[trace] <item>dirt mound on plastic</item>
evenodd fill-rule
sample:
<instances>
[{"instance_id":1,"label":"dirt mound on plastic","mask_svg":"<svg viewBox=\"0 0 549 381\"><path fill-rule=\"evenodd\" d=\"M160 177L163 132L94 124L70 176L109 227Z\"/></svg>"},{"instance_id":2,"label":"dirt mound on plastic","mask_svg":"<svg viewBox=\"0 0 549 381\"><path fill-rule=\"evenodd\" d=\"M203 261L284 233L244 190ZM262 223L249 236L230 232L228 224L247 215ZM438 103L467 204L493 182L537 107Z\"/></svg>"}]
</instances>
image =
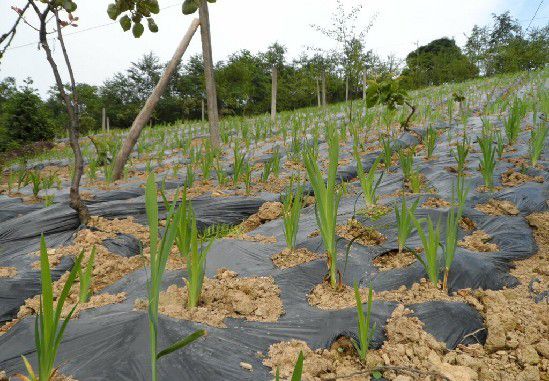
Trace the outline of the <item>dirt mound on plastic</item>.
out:
<instances>
[{"instance_id":1,"label":"dirt mound on plastic","mask_svg":"<svg viewBox=\"0 0 549 381\"><path fill-rule=\"evenodd\" d=\"M494 216L503 216L501 215L515 216L519 214L519 211L515 204L509 201L504 200L500 200L491 199L487 203L483 204L477 204L474 208L486 214Z\"/></svg>"},{"instance_id":2,"label":"dirt mound on plastic","mask_svg":"<svg viewBox=\"0 0 549 381\"><path fill-rule=\"evenodd\" d=\"M458 246L465 248L472 251L483 252L495 252L499 251L498 245L494 243L488 243L493 238L482 230L478 230L469 235L464 237L463 240L458 241Z\"/></svg>"},{"instance_id":3,"label":"dirt mound on plastic","mask_svg":"<svg viewBox=\"0 0 549 381\"><path fill-rule=\"evenodd\" d=\"M159 312L176 319L191 320L217 327L225 327L224 319L229 317L245 319L251 321L275 322L284 312L279 290L272 277L239 278L235 272L225 269L220 269L214 280L205 277L199 306L192 309L187 309L187 286L170 285L167 290L160 293L159 304ZM146 310L148 304L147 300L137 299L135 303L135 309Z\"/></svg>"},{"instance_id":4,"label":"dirt mound on plastic","mask_svg":"<svg viewBox=\"0 0 549 381\"><path fill-rule=\"evenodd\" d=\"M12 278L16 276L17 274L17 269L13 267L0 267L0 278Z\"/></svg>"},{"instance_id":5,"label":"dirt mound on plastic","mask_svg":"<svg viewBox=\"0 0 549 381\"><path fill-rule=\"evenodd\" d=\"M242 233L246 233L251 231L255 229L261 225L269 221L276 219L282 215L283 205L279 202L265 202L259 209L257 213L253 214L247 219L239 225L239 229Z\"/></svg>"},{"instance_id":6,"label":"dirt mound on plastic","mask_svg":"<svg viewBox=\"0 0 549 381\"><path fill-rule=\"evenodd\" d=\"M450 206L451 205L448 201L438 198L429 198L422 204L421 208L445 208Z\"/></svg>"},{"instance_id":7,"label":"dirt mound on plastic","mask_svg":"<svg viewBox=\"0 0 549 381\"><path fill-rule=\"evenodd\" d=\"M297 248L292 250L290 249L285 249L281 252L274 255L271 258L274 264L279 268L285 269L297 266L301 264L309 262L321 258L320 256L306 248Z\"/></svg>"},{"instance_id":8,"label":"dirt mound on plastic","mask_svg":"<svg viewBox=\"0 0 549 381\"><path fill-rule=\"evenodd\" d=\"M524 173L514 171L512 168L501 174L501 179L502 185L506 186L511 187L517 186L527 182L532 182L543 183L544 179L543 176L537 176L533 177L528 175Z\"/></svg>"},{"instance_id":9,"label":"dirt mound on plastic","mask_svg":"<svg viewBox=\"0 0 549 381\"><path fill-rule=\"evenodd\" d=\"M352 218L348 220L346 225L338 225L336 229L336 234L340 237L344 238L350 241L353 241L362 245L367 246L371 246L378 245L384 242L387 238L379 232L372 227L363 225L357 220Z\"/></svg>"},{"instance_id":10,"label":"dirt mound on plastic","mask_svg":"<svg viewBox=\"0 0 549 381\"><path fill-rule=\"evenodd\" d=\"M381 271L385 271L397 268L400 268L408 266L415 262L417 260L413 253L409 251L404 251L400 252L395 249L382 254L373 259L373 264Z\"/></svg>"}]
</instances>

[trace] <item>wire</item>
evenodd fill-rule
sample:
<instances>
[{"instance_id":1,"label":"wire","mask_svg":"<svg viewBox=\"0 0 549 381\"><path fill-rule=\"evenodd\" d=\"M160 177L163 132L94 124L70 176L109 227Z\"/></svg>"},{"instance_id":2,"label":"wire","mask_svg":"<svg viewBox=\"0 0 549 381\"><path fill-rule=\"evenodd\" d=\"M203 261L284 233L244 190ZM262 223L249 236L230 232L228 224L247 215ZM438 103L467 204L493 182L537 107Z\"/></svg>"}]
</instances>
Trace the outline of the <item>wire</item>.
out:
<instances>
[{"instance_id":1,"label":"wire","mask_svg":"<svg viewBox=\"0 0 549 381\"><path fill-rule=\"evenodd\" d=\"M530 27L532 22L535 18L544 1L545 0L541 0L540 3L537 8L534 14L534 15L530 21L527 28L526 27L526 32Z\"/></svg>"},{"instance_id":2,"label":"wire","mask_svg":"<svg viewBox=\"0 0 549 381\"><path fill-rule=\"evenodd\" d=\"M69 32L64 34L65 37L81 33L88 32L88 31L102 28L113 25L118 23L117 21L113 21L111 22L86 28L74 31L75 32ZM39 42L28 42L30 43L26 43L19 45L13 46L7 49L7 51L14 50L20 48L26 47L39 44ZM172 8L179 5L179 3L176 3L159 9L162 10ZM52 41L56 39L52 38Z\"/></svg>"}]
</instances>

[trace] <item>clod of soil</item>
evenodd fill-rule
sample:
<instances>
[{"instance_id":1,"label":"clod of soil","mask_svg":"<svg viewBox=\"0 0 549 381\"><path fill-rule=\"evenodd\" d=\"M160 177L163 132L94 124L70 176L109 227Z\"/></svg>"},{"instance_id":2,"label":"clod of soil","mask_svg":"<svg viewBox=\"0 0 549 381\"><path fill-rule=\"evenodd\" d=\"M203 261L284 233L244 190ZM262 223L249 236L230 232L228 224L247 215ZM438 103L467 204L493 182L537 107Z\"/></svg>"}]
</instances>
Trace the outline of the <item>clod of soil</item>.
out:
<instances>
[{"instance_id":1,"label":"clod of soil","mask_svg":"<svg viewBox=\"0 0 549 381\"><path fill-rule=\"evenodd\" d=\"M13 267L0 267L0 278L11 278L15 277L17 273L17 269Z\"/></svg>"},{"instance_id":2,"label":"clod of soil","mask_svg":"<svg viewBox=\"0 0 549 381\"><path fill-rule=\"evenodd\" d=\"M272 236L266 236L259 234L257 234L251 235L243 233L245 234L232 234L225 237L225 238L230 239L245 240L243 241L257 242L266 244L271 243L276 243L277 241L276 237Z\"/></svg>"},{"instance_id":3,"label":"clod of soil","mask_svg":"<svg viewBox=\"0 0 549 381\"><path fill-rule=\"evenodd\" d=\"M276 219L282 215L283 208L283 204L279 202L266 202L259 208L258 212L252 215L238 226L242 233L247 233L255 229L261 225L269 221Z\"/></svg>"},{"instance_id":4,"label":"clod of soil","mask_svg":"<svg viewBox=\"0 0 549 381\"><path fill-rule=\"evenodd\" d=\"M488 243L493 238L482 230L478 230L469 235L464 237L463 240L458 241L458 246L468 249L472 251L483 252L495 252L499 251L498 245L494 243Z\"/></svg>"},{"instance_id":5,"label":"clod of soil","mask_svg":"<svg viewBox=\"0 0 549 381\"><path fill-rule=\"evenodd\" d=\"M450 206L451 205L448 201L438 198L429 198L422 204L422 208L445 208Z\"/></svg>"},{"instance_id":6,"label":"clod of soil","mask_svg":"<svg viewBox=\"0 0 549 381\"><path fill-rule=\"evenodd\" d=\"M471 219L469 217L463 216L460 220L459 224L460 228L461 228L466 231L471 231L475 229L476 229L477 226L475 222Z\"/></svg>"},{"instance_id":7,"label":"clod of soil","mask_svg":"<svg viewBox=\"0 0 549 381\"><path fill-rule=\"evenodd\" d=\"M336 233L337 235L350 241L354 240L356 242L362 245L367 246L379 245L384 242L387 238L372 227L363 225L357 220L352 218L348 220L346 225L338 225L336 229Z\"/></svg>"},{"instance_id":8,"label":"clod of soil","mask_svg":"<svg viewBox=\"0 0 549 381\"><path fill-rule=\"evenodd\" d=\"M281 252L274 255L271 258L274 264L278 267L284 269L294 267L320 258L320 256L306 248L297 248L292 250L286 248Z\"/></svg>"},{"instance_id":9,"label":"clod of soil","mask_svg":"<svg viewBox=\"0 0 549 381\"><path fill-rule=\"evenodd\" d=\"M408 251L403 251L399 253L399 251L395 249L382 254L373 259L373 264L381 271L385 271L390 270L396 268L400 268L408 266L416 261L416 258L412 252Z\"/></svg>"},{"instance_id":10,"label":"clod of soil","mask_svg":"<svg viewBox=\"0 0 549 381\"><path fill-rule=\"evenodd\" d=\"M496 216L508 215L509 216L515 216L519 214L519 210L516 205L509 201L505 200L500 200L490 199L487 203L483 204L477 204L474 208L486 214Z\"/></svg>"},{"instance_id":11,"label":"clod of soil","mask_svg":"<svg viewBox=\"0 0 549 381\"><path fill-rule=\"evenodd\" d=\"M160 293L159 304L159 312L173 318L196 321L217 327L225 327L224 319L229 317L236 318L241 318L251 321L275 322L285 312L280 297L280 290L272 277L239 278L235 272L225 269L219 269L215 279L205 278L202 291L200 305L192 309L187 309L187 286L170 285L167 290ZM137 299L134 305L136 309L146 310L148 305L147 300Z\"/></svg>"},{"instance_id":12,"label":"clod of soil","mask_svg":"<svg viewBox=\"0 0 549 381\"><path fill-rule=\"evenodd\" d=\"M345 352L339 349L342 347L326 349L317 349L313 351L304 341L296 340L292 340L284 342L276 343L270 346L267 357L263 362L264 365L271 368L273 376L279 368L281 380L290 380L295 363L301 351L304 357L303 366L302 381L334 380L358 372L364 372L363 374L344 379L353 381L364 380L369 380L367 368L360 363L353 349ZM378 358L367 356L367 364L377 365L375 363Z\"/></svg>"},{"instance_id":13,"label":"clod of soil","mask_svg":"<svg viewBox=\"0 0 549 381\"><path fill-rule=\"evenodd\" d=\"M502 185L506 186L511 187L517 186L527 182L534 182L543 183L544 179L543 176L537 176L533 177L523 173L514 171L512 168L501 174L501 179Z\"/></svg>"},{"instance_id":14,"label":"clod of soil","mask_svg":"<svg viewBox=\"0 0 549 381\"><path fill-rule=\"evenodd\" d=\"M374 206L369 206L365 208L358 211L357 214L365 216L373 220L379 219L381 217L385 215L391 211L390 207L386 205L372 205Z\"/></svg>"}]
</instances>

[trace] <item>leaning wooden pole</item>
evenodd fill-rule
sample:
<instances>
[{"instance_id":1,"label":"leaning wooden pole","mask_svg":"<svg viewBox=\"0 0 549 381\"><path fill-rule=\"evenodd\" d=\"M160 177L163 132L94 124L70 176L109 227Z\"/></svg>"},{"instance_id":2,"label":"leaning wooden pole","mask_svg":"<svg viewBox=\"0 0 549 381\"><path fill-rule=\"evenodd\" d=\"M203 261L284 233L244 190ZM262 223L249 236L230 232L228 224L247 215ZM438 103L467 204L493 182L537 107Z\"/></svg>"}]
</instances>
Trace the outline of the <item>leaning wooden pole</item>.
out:
<instances>
[{"instance_id":1,"label":"leaning wooden pole","mask_svg":"<svg viewBox=\"0 0 549 381\"><path fill-rule=\"evenodd\" d=\"M162 95L165 91L169 83L170 78L175 71L181 59L200 24L199 19L194 19L188 29L167 66L162 76L140 112L134 121L129 131L121 148L116 157L113 168L113 180L119 180L122 176L124 167L139 137L141 132L149 120Z\"/></svg>"},{"instance_id":2,"label":"leaning wooden pole","mask_svg":"<svg viewBox=\"0 0 549 381\"><path fill-rule=\"evenodd\" d=\"M219 148L221 144L219 125L219 117L217 103L217 96L213 60L211 40L210 26L208 5L208 1L202 0L199 7L199 15L201 27L201 36L204 70L206 93L207 99L206 103L207 107L208 117L210 132L210 140L213 148Z\"/></svg>"},{"instance_id":3,"label":"leaning wooden pole","mask_svg":"<svg viewBox=\"0 0 549 381\"><path fill-rule=\"evenodd\" d=\"M278 72L277 67L273 65L272 69L271 78L272 76L271 109L271 122L275 125L276 125L277 103L277 98L278 76Z\"/></svg>"}]
</instances>

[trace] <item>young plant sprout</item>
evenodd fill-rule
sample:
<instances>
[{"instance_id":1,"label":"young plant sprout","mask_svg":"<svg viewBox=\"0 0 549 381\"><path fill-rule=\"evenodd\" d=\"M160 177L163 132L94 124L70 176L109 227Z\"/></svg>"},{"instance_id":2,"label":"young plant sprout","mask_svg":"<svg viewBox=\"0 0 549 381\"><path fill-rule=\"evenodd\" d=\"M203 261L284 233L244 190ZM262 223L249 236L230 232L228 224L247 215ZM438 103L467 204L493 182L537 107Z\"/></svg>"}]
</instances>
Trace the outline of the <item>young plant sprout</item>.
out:
<instances>
[{"instance_id":1,"label":"young plant sprout","mask_svg":"<svg viewBox=\"0 0 549 381\"><path fill-rule=\"evenodd\" d=\"M514 145L521 131L521 125L522 121L526 114L527 108L527 104L520 100L517 96L514 100L509 111L507 118L503 122L505 132L507 136L508 142L510 146Z\"/></svg>"},{"instance_id":2,"label":"young plant sprout","mask_svg":"<svg viewBox=\"0 0 549 381\"><path fill-rule=\"evenodd\" d=\"M529 143L529 153L530 159L532 166L536 166L537 163L545 146L545 142L549 132L549 125L541 123L536 129L532 129L530 138Z\"/></svg>"},{"instance_id":3,"label":"young plant sprout","mask_svg":"<svg viewBox=\"0 0 549 381\"><path fill-rule=\"evenodd\" d=\"M450 269L454 259L458 238L458 227L461 219L466 198L469 191L469 187L465 185L465 180L463 176L458 176L455 190L452 184L452 206L448 212L446 227L446 244L444 252L445 268L442 286L443 290L447 290L447 286ZM457 200L456 199L456 191L457 189ZM457 202L457 207L455 204L456 200Z\"/></svg>"},{"instance_id":4,"label":"young plant sprout","mask_svg":"<svg viewBox=\"0 0 549 381\"><path fill-rule=\"evenodd\" d=\"M337 132L333 128L329 128L327 139L329 143L329 162L327 183L325 184L323 177L315 156L311 150L306 146L303 156L307 173L316 198L315 209L316 218L328 257L329 277L329 281L332 288L337 288L340 283L338 283L336 236L337 214L341 193L336 187L336 182L339 154L339 141Z\"/></svg>"},{"instance_id":5,"label":"young plant sprout","mask_svg":"<svg viewBox=\"0 0 549 381\"><path fill-rule=\"evenodd\" d=\"M196 219L192 213L190 223L191 227L190 236L190 247L186 254L180 253L186 256L188 276L185 280L188 292L187 304L188 308L194 308L198 306L200 299L204 277L206 257L214 240L210 239L207 245L199 249L197 225L196 224Z\"/></svg>"},{"instance_id":6,"label":"young plant sprout","mask_svg":"<svg viewBox=\"0 0 549 381\"><path fill-rule=\"evenodd\" d=\"M425 261L420 254L414 253L417 259L423 266L429 279L433 285L438 286L440 268L437 256L438 249L440 245L440 225L438 222L435 228L430 216L426 218L427 228L426 232L422 226L423 219L418 220L412 215L412 219L420 237L425 255Z\"/></svg>"},{"instance_id":7,"label":"young plant sprout","mask_svg":"<svg viewBox=\"0 0 549 381\"><path fill-rule=\"evenodd\" d=\"M91 284L91 280L93 269L96 251L95 245L93 246L85 270L81 266L79 269L80 290L79 293L79 302L84 303L88 301L91 295L91 291L90 288ZM83 256L83 250L81 254Z\"/></svg>"},{"instance_id":8,"label":"young plant sprout","mask_svg":"<svg viewBox=\"0 0 549 381\"><path fill-rule=\"evenodd\" d=\"M482 154L480 158L480 171L483 177L485 185L488 189L493 189L493 175L496 163L496 148L493 144L491 135L484 135L478 138L478 143L480 147Z\"/></svg>"},{"instance_id":9,"label":"young plant sprout","mask_svg":"<svg viewBox=\"0 0 549 381\"><path fill-rule=\"evenodd\" d=\"M283 199L283 226L287 249L292 250L295 248L300 216L303 205L303 187L299 185L293 190L293 186L291 181L288 191Z\"/></svg>"},{"instance_id":10,"label":"young plant sprout","mask_svg":"<svg viewBox=\"0 0 549 381\"><path fill-rule=\"evenodd\" d=\"M361 361L365 361L369 348L372 339L375 331L376 325L371 326L371 313L373 298L373 290L371 284L369 288L367 307L366 315L364 315L362 301L357 283L355 281L354 286L354 290L357 307L358 334L359 342L353 339L352 342L358 354Z\"/></svg>"},{"instance_id":11,"label":"young plant sprout","mask_svg":"<svg viewBox=\"0 0 549 381\"><path fill-rule=\"evenodd\" d=\"M431 158L437 143L438 135L437 130L431 126L428 127L425 138L425 143L427 155L427 159Z\"/></svg>"},{"instance_id":12,"label":"young plant sprout","mask_svg":"<svg viewBox=\"0 0 549 381\"><path fill-rule=\"evenodd\" d=\"M237 145L235 145L233 153L234 153L233 158L234 156L233 169L233 186L236 186L237 183L240 178L242 171L244 168L244 164L245 154L240 153Z\"/></svg>"},{"instance_id":13,"label":"young plant sprout","mask_svg":"<svg viewBox=\"0 0 549 381\"><path fill-rule=\"evenodd\" d=\"M399 253L402 253L404 247L405 247L407 239L412 231L413 225L412 219L419 203L419 198L415 200L408 209L407 204L405 197L402 197L401 206L400 211L397 205L394 206L398 230L397 238L398 242L398 249Z\"/></svg>"},{"instance_id":14,"label":"young plant sprout","mask_svg":"<svg viewBox=\"0 0 549 381\"><path fill-rule=\"evenodd\" d=\"M467 158L469 154L470 150L470 140L464 135L462 140L456 144L456 152L452 151L452 154L457 164L457 171L459 174L463 174L465 167Z\"/></svg>"},{"instance_id":15,"label":"young plant sprout","mask_svg":"<svg viewBox=\"0 0 549 381\"><path fill-rule=\"evenodd\" d=\"M38 360L38 370L36 373L30 363L25 356L22 356L28 375L29 376L19 375L17 376L26 381L48 381L53 379L57 372L55 365L58 350L66 328L77 306L76 304L67 315L65 319L61 322L61 316L64 305L70 293L71 288L79 272L83 256L83 251L77 258L61 291L54 304L54 298L51 274L45 238L42 234L40 246L40 257L41 279L42 294L40 300L40 309L36 317L35 324L35 341Z\"/></svg>"},{"instance_id":16,"label":"young plant sprout","mask_svg":"<svg viewBox=\"0 0 549 381\"><path fill-rule=\"evenodd\" d=\"M502 158L505 146L502 134L501 133L499 130L494 132L495 137L496 141L496 152L499 160L500 159Z\"/></svg>"},{"instance_id":17,"label":"young plant sprout","mask_svg":"<svg viewBox=\"0 0 549 381\"><path fill-rule=\"evenodd\" d=\"M221 164L219 158L216 162L216 167L215 167L217 179L220 186L224 186L227 182L227 176Z\"/></svg>"},{"instance_id":18,"label":"young plant sprout","mask_svg":"<svg viewBox=\"0 0 549 381\"><path fill-rule=\"evenodd\" d=\"M169 205L166 220L165 232L159 240L158 202L157 197L158 191L153 172L147 178L145 193L145 202L150 234L150 276L147 289L148 293L149 303L148 313L149 321L151 372L152 381L157 381L157 360L162 357L183 347L207 333L203 330L200 330L175 343L166 349L157 353L158 318L159 296L162 279L165 270L169 255L177 234L182 211L175 209L177 197L174 197L174 201Z\"/></svg>"},{"instance_id":19,"label":"young plant sprout","mask_svg":"<svg viewBox=\"0 0 549 381\"><path fill-rule=\"evenodd\" d=\"M409 179L413 171L414 153L414 151L410 149L402 149L398 151L398 156L400 165L405 179Z\"/></svg>"},{"instance_id":20,"label":"young plant sprout","mask_svg":"<svg viewBox=\"0 0 549 381\"><path fill-rule=\"evenodd\" d=\"M381 141L383 150L383 161L385 165L385 168L388 169L392 164L392 159L393 151L390 138L386 137L382 138L381 137Z\"/></svg>"},{"instance_id":21,"label":"young plant sprout","mask_svg":"<svg viewBox=\"0 0 549 381\"><path fill-rule=\"evenodd\" d=\"M376 206L378 197L376 194L377 189L379 186L383 177L383 171L380 177L376 180L376 171L379 164L382 158L381 155L376 159L369 170L367 174L364 171L361 159L357 151L355 151L355 157L357 165L357 175L359 179L362 190L363 196L367 207Z\"/></svg>"},{"instance_id":22,"label":"young plant sprout","mask_svg":"<svg viewBox=\"0 0 549 381\"><path fill-rule=\"evenodd\" d=\"M411 170L411 172L409 176L409 183L412 193L420 193L421 191L421 176L420 172L415 170Z\"/></svg>"}]
</instances>

